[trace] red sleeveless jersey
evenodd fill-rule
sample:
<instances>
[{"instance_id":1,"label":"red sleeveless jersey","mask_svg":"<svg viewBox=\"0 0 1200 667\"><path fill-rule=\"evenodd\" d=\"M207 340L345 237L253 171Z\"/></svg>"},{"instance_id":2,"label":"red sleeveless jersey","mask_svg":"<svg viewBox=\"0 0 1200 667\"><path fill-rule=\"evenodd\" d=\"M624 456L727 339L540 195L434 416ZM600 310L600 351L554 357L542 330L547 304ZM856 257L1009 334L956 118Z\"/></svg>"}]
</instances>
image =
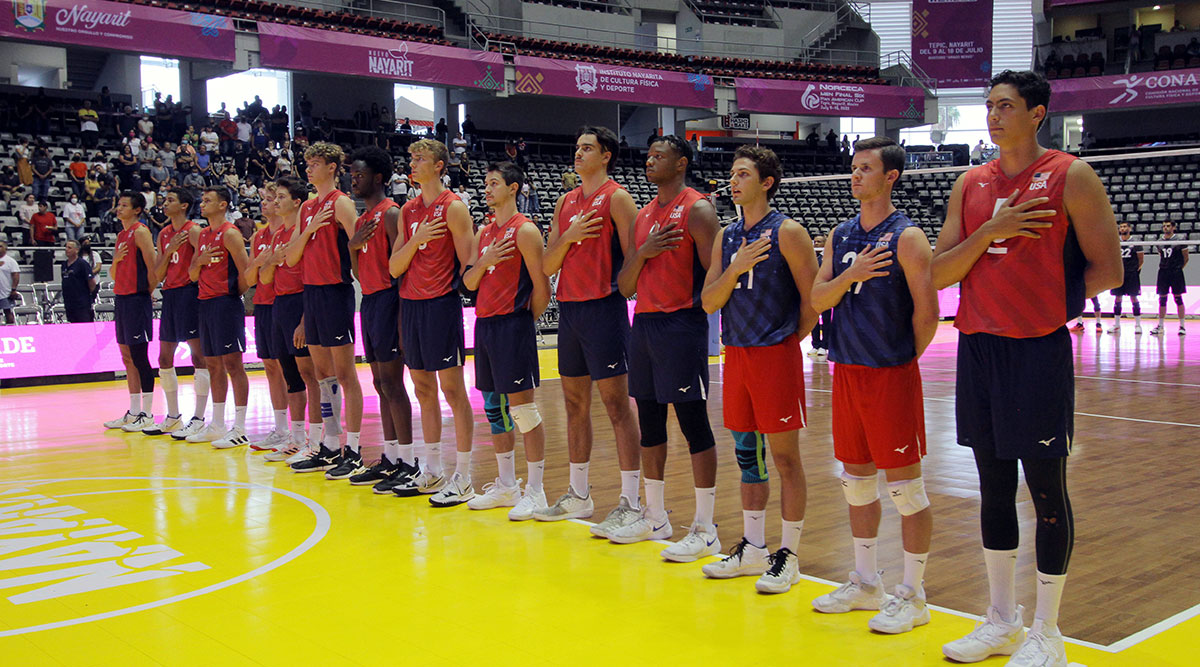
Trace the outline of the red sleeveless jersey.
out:
<instances>
[{"instance_id":1,"label":"red sleeveless jersey","mask_svg":"<svg viewBox=\"0 0 1200 667\"><path fill-rule=\"evenodd\" d=\"M396 282L390 274L388 265L391 252L383 214L398 205L389 198L384 198L378 205L367 211L357 219L356 230L362 227L369 221L373 220L377 226L374 234L364 246L358 250L358 272L363 295L375 293L396 287Z\"/></svg>"},{"instance_id":2,"label":"red sleeveless jersey","mask_svg":"<svg viewBox=\"0 0 1200 667\"><path fill-rule=\"evenodd\" d=\"M399 291L401 297L412 300L421 300L440 297L452 290L460 268L452 235L447 228L444 236L422 245L413 258L408 268L402 276ZM430 205L426 207L421 196L404 204L401 215L404 243L410 239L420 223L439 218L445 219L451 203L461 201L453 191L446 189L434 199Z\"/></svg>"},{"instance_id":3,"label":"red sleeveless jersey","mask_svg":"<svg viewBox=\"0 0 1200 667\"><path fill-rule=\"evenodd\" d=\"M704 197L694 189L687 187L664 206L656 198L640 210L635 224L635 247L640 247L653 231L672 224L683 233L677 248L665 252L645 262L638 278L635 312L669 312L701 306L700 296L705 274L688 226L691 207Z\"/></svg>"},{"instance_id":4,"label":"red sleeveless jersey","mask_svg":"<svg viewBox=\"0 0 1200 667\"><path fill-rule=\"evenodd\" d=\"M203 300L229 295L239 296L238 285L238 270L230 259L229 254L223 244L223 236L226 231L233 228L233 224L227 220L216 228L209 226L200 232L198 252L203 253L207 247L212 250L212 256L208 264L201 267L199 281L199 298Z\"/></svg>"},{"instance_id":5,"label":"red sleeveless jersey","mask_svg":"<svg viewBox=\"0 0 1200 667\"><path fill-rule=\"evenodd\" d=\"M189 268L195 252L194 246L189 242L184 242L172 255L168 262L166 274L163 283L163 289L172 289L185 286L191 283L188 273ZM186 237L196 225L192 220L187 220L181 229L176 230L174 224L169 224L160 231L158 240L160 253L166 248L177 234L182 234Z\"/></svg>"},{"instance_id":6,"label":"red sleeveless jersey","mask_svg":"<svg viewBox=\"0 0 1200 667\"><path fill-rule=\"evenodd\" d=\"M124 229L118 233L115 252L119 252L124 247L128 251L122 261L115 267L114 286L114 293L118 295L149 294L152 290L149 281L149 272L143 255L137 245L134 237L137 230L146 226L138 221L128 229Z\"/></svg>"},{"instance_id":7,"label":"red sleeveless jersey","mask_svg":"<svg viewBox=\"0 0 1200 667\"><path fill-rule=\"evenodd\" d=\"M573 190L564 197L558 219L559 234L565 233L576 218L593 210L602 221L597 238L591 238L572 245L564 258L557 284L557 297L559 301L587 301L606 297L618 291L617 276L623 262L623 249L610 214L612 194L623 188L613 180L609 179L594 193L585 197L581 186Z\"/></svg>"},{"instance_id":8,"label":"red sleeveless jersey","mask_svg":"<svg viewBox=\"0 0 1200 667\"><path fill-rule=\"evenodd\" d=\"M273 245L273 235L269 225L256 231L251 241L252 258L263 252L271 249ZM274 283L263 283L259 280L252 301L256 305L269 305L274 303L275 298Z\"/></svg>"},{"instance_id":9,"label":"red sleeveless jersey","mask_svg":"<svg viewBox=\"0 0 1200 667\"><path fill-rule=\"evenodd\" d=\"M280 254L280 259L274 274L272 283L274 294L280 296L300 293L303 289L302 268L302 263L295 266L288 266L286 261ZM282 226L272 237L272 243L275 250L280 251L290 242L296 230L295 227Z\"/></svg>"},{"instance_id":10,"label":"red sleeveless jersey","mask_svg":"<svg viewBox=\"0 0 1200 667\"><path fill-rule=\"evenodd\" d=\"M480 281L476 303L476 316L481 317L498 316L529 309L532 290L532 280L519 249L514 247L512 255L507 260L489 268ZM483 228L479 241L479 257L491 245L511 238L516 244L516 236L521 226L531 222L522 214L518 213L502 224L493 221Z\"/></svg>"},{"instance_id":11,"label":"red sleeveless jersey","mask_svg":"<svg viewBox=\"0 0 1200 667\"><path fill-rule=\"evenodd\" d=\"M1076 158L1063 152L1048 150L1020 174L1010 180L1000 169L998 160L972 169L965 175L962 191L962 215L963 237L969 236L989 220L1012 192L1020 190L1014 204L1040 197L1049 197L1049 202L1042 207L1056 211L1055 216L1038 220L1053 223L1053 227L1035 230L1042 238L1016 237L993 243L977 261L961 282L960 303L954 326L964 333L987 333L1015 338L1043 337L1063 326L1083 308L1083 257L1065 211L1063 193L1069 168Z\"/></svg>"},{"instance_id":12,"label":"red sleeveless jersey","mask_svg":"<svg viewBox=\"0 0 1200 667\"><path fill-rule=\"evenodd\" d=\"M308 240L301 263L303 280L305 285L351 284L352 280L348 238L343 228L334 215L327 220L329 224L318 231ZM335 202L345 194L335 189L323 196L307 200L301 205L300 214L301 232L305 229L315 215L325 209L333 210Z\"/></svg>"}]
</instances>

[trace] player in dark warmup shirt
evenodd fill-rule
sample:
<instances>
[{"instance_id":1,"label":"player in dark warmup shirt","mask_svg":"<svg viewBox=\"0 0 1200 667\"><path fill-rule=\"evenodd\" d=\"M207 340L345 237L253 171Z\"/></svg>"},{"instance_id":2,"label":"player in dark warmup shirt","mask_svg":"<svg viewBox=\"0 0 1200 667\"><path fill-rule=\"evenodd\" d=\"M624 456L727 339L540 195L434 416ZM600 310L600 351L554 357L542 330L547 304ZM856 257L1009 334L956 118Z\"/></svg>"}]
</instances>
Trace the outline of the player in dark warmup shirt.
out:
<instances>
[{"instance_id":1,"label":"player in dark warmup shirt","mask_svg":"<svg viewBox=\"0 0 1200 667\"><path fill-rule=\"evenodd\" d=\"M1186 284L1183 270L1189 259L1188 249L1186 245L1161 245L1156 248L1160 258L1156 289L1159 301L1158 325L1149 333L1160 336L1165 332L1165 321L1168 295L1173 295L1176 306L1179 323L1178 335L1182 336L1186 335L1186 314L1183 296L1186 291ZM1176 241L1181 239L1175 237L1176 224L1172 221L1163 221L1161 241Z\"/></svg>"},{"instance_id":2,"label":"player in dark warmup shirt","mask_svg":"<svg viewBox=\"0 0 1200 667\"><path fill-rule=\"evenodd\" d=\"M1118 335L1120 331L1124 297L1128 296L1132 304L1132 309L1135 322L1134 334L1141 334L1141 309L1139 299L1141 288L1140 273L1144 260L1144 253L1141 246L1121 244L1121 253L1124 277L1122 285L1112 290L1111 294L1114 298L1114 312L1115 322L1107 332ZM1132 224L1123 221L1118 227L1120 238L1123 243L1129 241L1132 230Z\"/></svg>"}]
</instances>

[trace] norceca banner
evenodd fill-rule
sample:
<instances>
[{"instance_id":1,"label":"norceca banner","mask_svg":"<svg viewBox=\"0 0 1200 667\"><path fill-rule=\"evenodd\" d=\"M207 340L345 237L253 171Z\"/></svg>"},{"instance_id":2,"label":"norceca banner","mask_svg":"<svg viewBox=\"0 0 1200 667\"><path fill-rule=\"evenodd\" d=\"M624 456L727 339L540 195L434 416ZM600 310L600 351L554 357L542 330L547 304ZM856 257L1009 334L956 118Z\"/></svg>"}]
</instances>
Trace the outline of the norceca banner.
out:
<instances>
[{"instance_id":1,"label":"norceca banner","mask_svg":"<svg viewBox=\"0 0 1200 667\"><path fill-rule=\"evenodd\" d=\"M1200 69L1187 69L1058 80L1050 81L1052 93L1050 108L1054 112L1119 110L1123 109L1178 104L1200 104Z\"/></svg>"}]
</instances>

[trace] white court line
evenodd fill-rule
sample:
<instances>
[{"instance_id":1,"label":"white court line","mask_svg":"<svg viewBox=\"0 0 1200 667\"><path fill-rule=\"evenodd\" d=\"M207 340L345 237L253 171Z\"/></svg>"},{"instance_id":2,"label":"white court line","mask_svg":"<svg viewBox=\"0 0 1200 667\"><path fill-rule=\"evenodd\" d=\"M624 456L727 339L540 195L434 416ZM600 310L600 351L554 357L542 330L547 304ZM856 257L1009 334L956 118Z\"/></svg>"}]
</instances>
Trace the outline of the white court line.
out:
<instances>
[{"instance_id":1,"label":"white court line","mask_svg":"<svg viewBox=\"0 0 1200 667\"><path fill-rule=\"evenodd\" d=\"M1160 634L1184 622L1200 615L1200 604L1199 604L1174 615L1113 643L1106 650L1113 652L1119 652Z\"/></svg>"}]
</instances>

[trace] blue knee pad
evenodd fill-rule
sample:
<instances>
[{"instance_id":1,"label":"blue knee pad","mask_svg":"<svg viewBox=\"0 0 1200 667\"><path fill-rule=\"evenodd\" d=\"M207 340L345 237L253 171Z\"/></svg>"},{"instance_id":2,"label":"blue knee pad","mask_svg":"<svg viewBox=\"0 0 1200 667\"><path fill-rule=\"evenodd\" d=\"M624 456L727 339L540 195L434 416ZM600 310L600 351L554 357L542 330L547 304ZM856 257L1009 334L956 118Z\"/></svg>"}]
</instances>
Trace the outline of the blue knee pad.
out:
<instances>
[{"instance_id":1,"label":"blue knee pad","mask_svg":"<svg viewBox=\"0 0 1200 667\"><path fill-rule=\"evenodd\" d=\"M495 392L483 391L485 413L491 428L491 434L500 434L512 431L514 427L513 421L509 409L509 403L507 395Z\"/></svg>"},{"instance_id":2,"label":"blue knee pad","mask_svg":"<svg viewBox=\"0 0 1200 667\"><path fill-rule=\"evenodd\" d=\"M768 474L765 459L766 440L764 434L757 432L745 432L731 431L735 442L735 452L738 464L741 471L741 482L747 484L764 483L768 481Z\"/></svg>"}]
</instances>

